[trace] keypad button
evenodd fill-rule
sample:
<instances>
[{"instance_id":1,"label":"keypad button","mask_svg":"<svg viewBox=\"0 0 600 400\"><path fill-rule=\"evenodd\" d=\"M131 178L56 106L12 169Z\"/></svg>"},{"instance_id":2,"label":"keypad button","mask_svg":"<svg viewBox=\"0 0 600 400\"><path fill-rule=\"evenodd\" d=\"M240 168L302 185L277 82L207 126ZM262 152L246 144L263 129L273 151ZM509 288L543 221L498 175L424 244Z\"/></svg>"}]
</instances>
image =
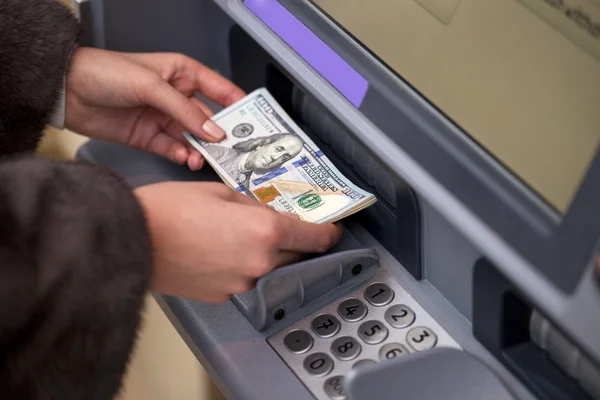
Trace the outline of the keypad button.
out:
<instances>
[{"instance_id":1,"label":"keypad button","mask_svg":"<svg viewBox=\"0 0 600 400\"><path fill-rule=\"evenodd\" d=\"M414 350L419 351L424 351L428 350L432 348L436 345L437 341L437 337L435 333L430 329L426 327L415 327L410 330L407 334L406 341Z\"/></svg>"},{"instance_id":2,"label":"keypad button","mask_svg":"<svg viewBox=\"0 0 600 400\"><path fill-rule=\"evenodd\" d=\"M401 344L395 343L390 343L385 345L381 348L379 352L379 356L381 360L388 360L400 357L409 354L409 352L407 348Z\"/></svg>"},{"instance_id":3,"label":"keypad button","mask_svg":"<svg viewBox=\"0 0 600 400\"><path fill-rule=\"evenodd\" d=\"M312 375L321 377L327 375L333 368L333 360L327 354L321 353L313 353L306 358L304 362L304 368Z\"/></svg>"},{"instance_id":4,"label":"keypad button","mask_svg":"<svg viewBox=\"0 0 600 400\"><path fill-rule=\"evenodd\" d=\"M364 294L367 301L374 306L384 306L388 304L393 300L394 296L394 292L390 287L385 284L381 283L376 283L367 287Z\"/></svg>"},{"instance_id":5,"label":"keypad button","mask_svg":"<svg viewBox=\"0 0 600 400\"><path fill-rule=\"evenodd\" d=\"M357 299L347 299L342 302L338 307L338 312L341 317L346 321L351 322L356 322L362 320L367 314L367 308L363 302Z\"/></svg>"},{"instance_id":6,"label":"keypad button","mask_svg":"<svg viewBox=\"0 0 600 400\"><path fill-rule=\"evenodd\" d=\"M352 337L348 336L343 336L333 341L331 348L332 353L339 359L343 361L347 361L351 360L355 358L360 354L361 350L361 345L357 340Z\"/></svg>"},{"instance_id":7,"label":"keypad button","mask_svg":"<svg viewBox=\"0 0 600 400\"><path fill-rule=\"evenodd\" d=\"M403 305L395 305L387 309L384 316L387 322L393 327L398 329L405 328L413 324L416 318L415 314L409 306Z\"/></svg>"},{"instance_id":8,"label":"keypad button","mask_svg":"<svg viewBox=\"0 0 600 400\"><path fill-rule=\"evenodd\" d=\"M310 334L303 330L296 330L287 334L284 339L284 344L289 351L296 354L302 354L308 351L313 347L314 341Z\"/></svg>"},{"instance_id":9,"label":"keypad button","mask_svg":"<svg viewBox=\"0 0 600 400\"><path fill-rule=\"evenodd\" d=\"M328 314L324 314L315 318L312 322L311 326L313 331L319 336L323 338L329 338L333 336L339 332L341 325L338 319L332 315Z\"/></svg>"},{"instance_id":10,"label":"keypad button","mask_svg":"<svg viewBox=\"0 0 600 400\"><path fill-rule=\"evenodd\" d=\"M343 383L343 376L334 376L326 380L324 384L324 390L327 395L332 399L337 400L342 400L346 399L346 394L344 390Z\"/></svg>"},{"instance_id":11,"label":"keypad button","mask_svg":"<svg viewBox=\"0 0 600 400\"><path fill-rule=\"evenodd\" d=\"M378 344L382 342L387 338L388 334L388 330L383 323L375 320L371 320L365 322L360 325L358 329L358 333L362 340L369 344Z\"/></svg>"},{"instance_id":12,"label":"keypad button","mask_svg":"<svg viewBox=\"0 0 600 400\"><path fill-rule=\"evenodd\" d=\"M372 360L368 359L362 359L364 360L360 360L353 364L352 369L356 369L364 367L369 365L376 364L376 362Z\"/></svg>"}]
</instances>

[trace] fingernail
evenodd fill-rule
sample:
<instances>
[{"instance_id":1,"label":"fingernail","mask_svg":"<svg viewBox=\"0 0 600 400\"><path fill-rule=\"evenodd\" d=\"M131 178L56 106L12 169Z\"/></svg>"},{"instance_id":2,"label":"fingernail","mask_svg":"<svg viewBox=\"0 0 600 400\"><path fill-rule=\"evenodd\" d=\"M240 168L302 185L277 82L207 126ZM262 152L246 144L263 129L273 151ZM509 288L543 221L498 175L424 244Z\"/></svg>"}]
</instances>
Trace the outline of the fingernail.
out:
<instances>
[{"instance_id":1,"label":"fingernail","mask_svg":"<svg viewBox=\"0 0 600 400\"><path fill-rule=\"evenodd\" d=\"M207 120L203 125L203 129L206 133L212 137L217 140L221 140L225 138L225 132L215 123L211 120Z\"/></svg>"}]
</instances>

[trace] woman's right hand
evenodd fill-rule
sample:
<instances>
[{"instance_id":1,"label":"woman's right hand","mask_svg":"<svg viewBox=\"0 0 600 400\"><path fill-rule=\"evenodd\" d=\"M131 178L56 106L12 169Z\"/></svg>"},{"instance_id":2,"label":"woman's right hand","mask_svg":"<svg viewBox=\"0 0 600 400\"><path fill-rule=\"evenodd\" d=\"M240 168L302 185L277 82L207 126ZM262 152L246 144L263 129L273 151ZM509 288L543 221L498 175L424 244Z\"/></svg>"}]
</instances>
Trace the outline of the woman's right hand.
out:
<instances>
[{"instance_id":1,"label":"woman's right hand","mask_svg":"<svg viewBox=\"0 0 600 400\"><path fill-rule=\"evenodd\" d=\"M275 268L299 260L304 253L317 253L326 251L338 241L341 235L341 227L331 224L312 224L275 211L257 201L235 191L222 184L189 182L169 182L140 187L134 191L145 210L153 246L154 265L152 290L164 294L183 297L208 302L222 302L228 300L232 295L246 292L254 286L256 279L268 273Z\"/></svg>"}]
</instances>

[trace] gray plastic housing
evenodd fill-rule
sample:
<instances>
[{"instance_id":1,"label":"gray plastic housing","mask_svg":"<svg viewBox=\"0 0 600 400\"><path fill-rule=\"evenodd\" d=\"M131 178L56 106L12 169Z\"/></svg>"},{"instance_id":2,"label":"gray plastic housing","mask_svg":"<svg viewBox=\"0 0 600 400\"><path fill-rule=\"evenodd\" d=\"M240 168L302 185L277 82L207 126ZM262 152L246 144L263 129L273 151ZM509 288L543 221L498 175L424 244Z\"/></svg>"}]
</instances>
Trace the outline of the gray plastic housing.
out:
<instances>
[{"instance_id":1,"label":"gray plastic housing","mask_svg":"<svg viewBox=\"0 0 600 400\"><path fill-rule=\"evenodd\" d=\"M374 275L379 265L377 253L373 249L341 250L348 239L343 238L337 248L332 249L331 254L326 255L279 268L264 276L259 279L254 289L242 295L235 295L232 300L237 307L258 331L262 331L281 319L287 314L293 313L319 297L342 285L349 287L354 287Z\"/></svg>"},{"instance_id":2,"label":"gray plastic housing","mask_svg":"<svg viewBox=\"0 0 600 400\"><path fill-rule=\"evenodd\" d=\"M259 45L290 78L342 127L336 135L346 135L381 166L389 176L415 194L417 206L417 223L412 231L419 244L404 245L410 242L405 234L369 231L368 221L351 218L344 222L345 230L356 239L360 248L372 248L378 253L380 267L388 270L459 343L464 350L504 380L518 399L543 398L506 363L502 347L495 349L490 340L472 335L474 328L501 343L501 321L511 316L500 315L501 304L475 309L474 293L481 282L474 278L475 265L482 259L487 259L498 276L483 283L498 287L504 280L530 307L538 310L556 326L594 362L600 361L600 294L591 263L586 265L570 293L558 288L482 219L471 206L442 184L426 166L420 163L382 129L349 102L238 0L175 0L168 2L156 0L92 0L95 42L109 49L132 51L179 51L198 59L228 77L232 77L232 59L238 59L232 52L231 33L233 28L240 29ZM308 392L266 343L266 336L343 294L347 288L341 285L259 331L239 304L210 305L179 298L155 296L195 354L230 399L310 399ZM100 142L91 142L80 151L79 158L107 166L127 176L133 186L165 180L219 180L208 171L194 173L151 155ZM378 74L388 82L385 92L402 92L405 100L399 101L390 96L381 98L381 108L397 106L403 111L398 113L415 132L425 137L435 137L455 128L397 77L381 68ZM370 222L398 215L414 206L407 195L383 213L373 215ZM253 70L253 60L246 60L247 78L256 87L265 85L267 77L264 70ZM415 255L411 262L399 261L402 255L394 246ZM357 46L355 50L376 67L378 62ZM389 203L390 191L383 189L380 199ZM308 133L315 139L323 135L315 129ZM330 146L341 155L343 151L335 142ZM599 249L589 246L589 257ZM473 198L479 208L485 203ZM332 30L343 36L339 29L332 26Z\"/></svg>"},{"instance_id":3,"label":"gray plastic housing","mask_svg":"<svg viewBox=\"0 0 600 400\"><path fill-rule=\"evenodd\" d=\"M405 399L418 399L463 400L467 399L490 400L514 400L515 398L503 382L482 363L464 352L447 348L440 348L424 353L418 354L406 359L402 358L393 361L386 365L382 364L371 366L360 373L353 371L346 377L345 384L349 400L363 400L400 398Z\"/></svg>"},{"instance_id":4,"label":"gray plastic housing","mask_svg":"<svg viewBox=\"0 0 600 400\"><path fill-rule=\"evenodd\" d=\"M345 263L349 268L357 259L369 266L359 276L352 278L308 302L303 306L260 330L252 323L255 313L243 311L245 306L252 308L253 301L242 298L250 295L222 304L207 304L187 299L155 294L155 298L186 343L228 399L258 400L277 399L299 400L313 398L304 385L294 376L266 340L287 325L319 309L358 286L377 270L385 268L403 287L456 341L468 353L479 360L482 366L501 376L516 395L516 399L531 400L535 398L524 386L506 370L498 360L473 338L468 320L427 280L417 281L372 235L350 218L343 221L344 231L343 240L328 254L312 258L304 263L297 264L318 274L323 261L340 259L352 262ZM219 181L218 177L210 168L196 173L151 154L110 143L91 141L81 147L78 153L78 159L107 167L127 178L132 187L167 181ZM447 231L448 227L440 219L431 226L446 234L457 235ZM479 384L475 381L466 380L460 384L468 386ZM391 385L389 398L397 395L396 388ZM338 261L329 265L339 271ZM465 247L457 249L463 257ZM294 266L282 267L293 270ZM296 279L295 272L289 275Z\"/></svg>"}]
</instances>

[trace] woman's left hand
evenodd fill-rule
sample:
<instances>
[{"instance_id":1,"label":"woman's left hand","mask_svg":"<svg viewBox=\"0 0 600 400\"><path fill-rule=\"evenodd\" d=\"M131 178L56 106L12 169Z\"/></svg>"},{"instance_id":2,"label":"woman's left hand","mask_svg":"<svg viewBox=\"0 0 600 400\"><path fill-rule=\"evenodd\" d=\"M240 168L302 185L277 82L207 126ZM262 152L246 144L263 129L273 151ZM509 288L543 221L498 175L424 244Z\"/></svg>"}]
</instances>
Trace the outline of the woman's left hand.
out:
<instances>
[{"instance_id":1,"label":"woman's left hand","mask_svg":"<svg viewBox=\"0 0 600 400\"><path fill-rule=\"evenodd\" d=\"M155 153L179 164L187 164L193 170L201 169L204 161L201 155L189 145L182 134L186 131L207 141L216 142L224 139L224 132L208 118L213 115L209 108L193 95L198 92L219 104L226 107L244 97L245 93L230 81L198 62L181 54L164 53L141 54L116 52L87 48L79 48L74 52L67 77L66 94L66 113L65 126L70 130L98 139L116 142Z\"/></svg>"}]
</instances>

